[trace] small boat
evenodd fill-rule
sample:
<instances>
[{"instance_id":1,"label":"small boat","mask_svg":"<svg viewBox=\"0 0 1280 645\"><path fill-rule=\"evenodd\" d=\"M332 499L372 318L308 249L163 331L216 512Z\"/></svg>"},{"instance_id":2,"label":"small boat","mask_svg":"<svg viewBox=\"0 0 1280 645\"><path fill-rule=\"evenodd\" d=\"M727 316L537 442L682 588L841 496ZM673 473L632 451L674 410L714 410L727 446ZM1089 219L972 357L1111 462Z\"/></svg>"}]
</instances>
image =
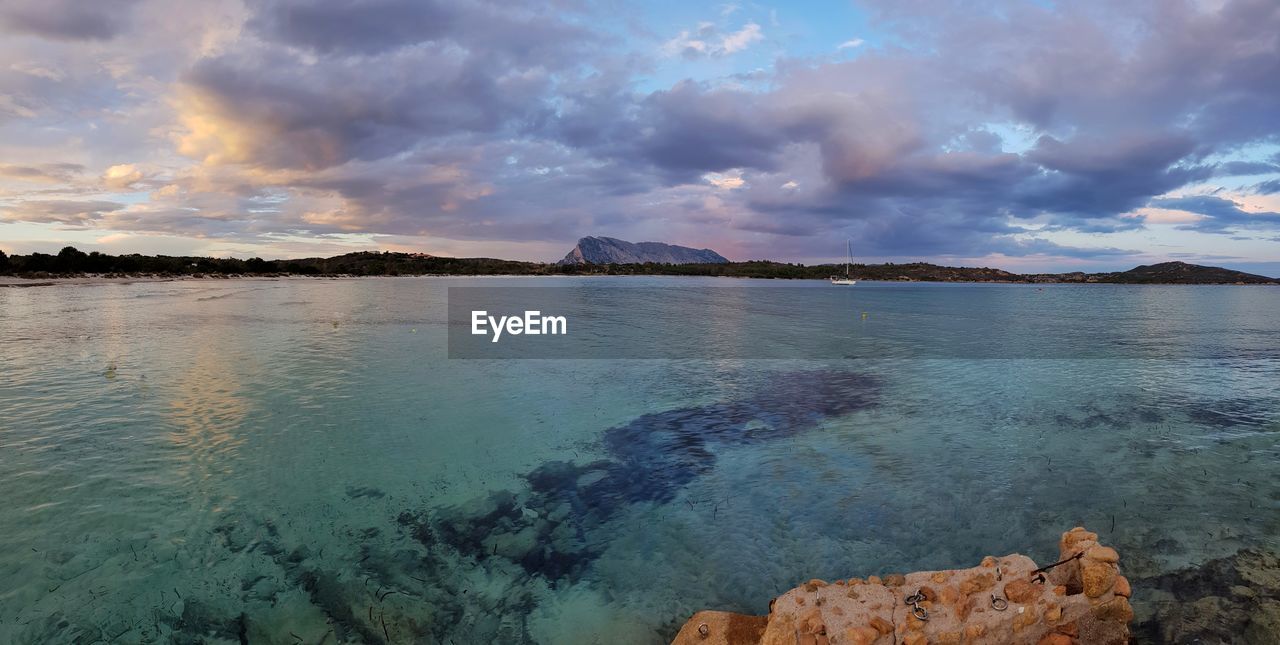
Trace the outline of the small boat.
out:
<instances>
[{"instance_id":1,"label":"small boat","mask_svg":"<svg viewBox=\"0 0 1280 645\"><path fill-rule=\"evenodd\" d=\"M847 251L846 276L842 278L838 276L831 276L830 281L832 285L850 286L854 285L858 282L851 277L851 266L852 262L851 241L847 241Z\"/></svg>"}]
</instances>

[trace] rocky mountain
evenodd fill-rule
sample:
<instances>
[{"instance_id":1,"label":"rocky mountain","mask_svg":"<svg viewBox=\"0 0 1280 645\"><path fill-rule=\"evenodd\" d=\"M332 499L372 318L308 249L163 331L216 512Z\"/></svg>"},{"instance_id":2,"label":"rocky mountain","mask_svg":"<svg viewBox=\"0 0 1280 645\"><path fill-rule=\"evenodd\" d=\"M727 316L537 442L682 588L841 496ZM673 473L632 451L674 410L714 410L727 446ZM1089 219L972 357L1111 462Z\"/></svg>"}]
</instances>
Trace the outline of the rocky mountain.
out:
<instances>
[{"instance_id":1,"label":"rocky mountain","mask_svg":"<svg viewBox=\"0 0 1280 645\"><path fill-rule=\"evenodd\" d=\"M614 238L588 236L580 239L572 250L558 264L564 265L579 264L639 264L648 263L671 264L716 264L729 263L728 259L709 249L698 249L655 242L633 243Z\"/></svg>"},{"instance_id":2,"label":"rocky mountain","mask_svg":"<svg viewBox=\"0 0 1280 645\"><path fill-rule=\"evenodd\" d=\"M1144 265L1122 272L1089 273L1079 272L1056 274L1035 274L1019 276L1023 281L1051 283L1074 283L1079 282L1129 284L1276 284L1278 279L1217 267L1197 265L1174 261L1149 265Z\"/></svg>"},{"instance_id":3,"label":"rocky mountain","mask_svg":"<svg viewBox=\"0 0 1280 645\"><path fill-rule=\"evenodd\" d=\"M1113 282L1138 283L1214 284L1235 283L1274 283L1275 279L1218 267L1204 266L1175 261L1149 265L1143 265L1127 271L1111 274Z\"/></svg>"}]
</instances>

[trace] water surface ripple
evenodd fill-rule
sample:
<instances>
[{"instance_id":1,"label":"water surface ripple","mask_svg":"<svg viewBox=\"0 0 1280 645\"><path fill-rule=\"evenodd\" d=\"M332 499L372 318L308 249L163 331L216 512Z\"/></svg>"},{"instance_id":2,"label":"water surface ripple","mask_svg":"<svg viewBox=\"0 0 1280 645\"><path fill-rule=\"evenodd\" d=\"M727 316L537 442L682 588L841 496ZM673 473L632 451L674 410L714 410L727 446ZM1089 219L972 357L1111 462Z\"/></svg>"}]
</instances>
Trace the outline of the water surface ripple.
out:
<instances>
[{"instance_id":1,"label":"water surface ripple","mask_svg":"<svg viewBox=\"0 0 1280 645\"><path fill-rule=\"evenodd\" d=\"M843 297L806 295L824 283L768 283L778 297L716 308L715 320L669 315L648 320L650 337L678 339L692 325L712 325L730 346L736 329L773 325L785 333L822 334L816 313L857 324L880 324L896 348L987 342L996 331L1029 343L1008 356L902 351L848 361L838 348L825 360L449 360L445 295L449 286L556 286L580 289L586 303L624 285L669 289L674 302L712 285L756 290L761 283L692 278L383 278L355 280L212 280L0 290L0 642L418 642L661 643L695 610L710 607L763 614L771 597L803 580L971 565L984 554L1017 551L1048 561L1060 531L1084 523L1122 551L1125 572L1142 577L1253 547L1280 548L1280 291L1261 287L1074 286L861 284ZM1143 349L1094 343L1083 360L1065 343L1117 337L1117 329Z\"/></svg>"}]
</instances>

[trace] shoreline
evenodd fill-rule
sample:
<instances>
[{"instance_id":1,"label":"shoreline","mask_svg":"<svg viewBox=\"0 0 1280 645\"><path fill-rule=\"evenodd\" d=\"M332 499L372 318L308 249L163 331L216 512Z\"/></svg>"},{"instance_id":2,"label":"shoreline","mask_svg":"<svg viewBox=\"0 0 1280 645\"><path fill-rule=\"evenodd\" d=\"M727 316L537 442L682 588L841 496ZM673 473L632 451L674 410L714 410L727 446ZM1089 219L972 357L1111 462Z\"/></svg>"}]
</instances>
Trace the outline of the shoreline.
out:
<instances>
[{"instance_id":1,"label":"shoreline","mask_svg":"<svg viewBox=\"0 0 1280 645\"><path fill-rule=\"evenodd\" d=\"M380 278L601 278L610 277L633 278L710 278L736 280L803 282L827 282L821 278L760 277L754 276L633 274L617 274L601 273L532 275L528 274L482 274L424 273L403 275L309 274L189 274L167 275L145 274L129 275L93 274L46 276L0 275L0 288L25 288L51 286L80 286L166 282L246 280L334 280ZM1043 286L1047 285L1102 286L1194 286L1217 287L1227 286L1270 287L1280 286L1280 282L1258 283L1228 282L1203 283L1189 282L1110 282L985 280L926 280L858 279L858 282L892 284L902 283Z\"/></svg>"}]
</instances>

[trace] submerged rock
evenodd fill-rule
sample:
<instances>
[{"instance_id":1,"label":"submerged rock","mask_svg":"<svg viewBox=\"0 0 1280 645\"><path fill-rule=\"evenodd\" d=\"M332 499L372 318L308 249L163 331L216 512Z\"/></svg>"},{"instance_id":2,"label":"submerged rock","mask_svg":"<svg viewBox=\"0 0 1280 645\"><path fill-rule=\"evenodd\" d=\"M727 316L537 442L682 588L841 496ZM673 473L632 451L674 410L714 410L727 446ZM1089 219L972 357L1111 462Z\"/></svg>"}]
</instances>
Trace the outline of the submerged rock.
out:
<instances>
[{"instance_id":1,"label":"submerged rock","mask_svg":"<svg viewBox=\"0 0 1280 645\"><path fill-rule=\"evenodd\" d=\"M1136 581L1140 594L1147 595L1135 631L1141 640L1155 642L1219 644L1223 643L1280 644L1280 559L1275 554L1252 550L1242 550L1234 555L1209 561L1199 566Z\"/></svg>"},{"instance_id":2,"label":"submerged rock","mask_svg":"<svg viewBox=\"0 0 1280 645\"><path fill-rule=\"evenodd\" d=\"M426 515L403 514L399 524L410 527L423 546L447 546L481 564L500 559L520 566L526 573L543 578L554 587L562 580L576 581L607 546L590 532L632 504L671 502L691 482L715 468L718 453L728 447L784 440L819 428L832 419L873 406L878 400L879 383L873 376L833 370L814 370L782 374L763 387L725 401L646 414L604 431L602 441L605 458L583 463L571 461L548 461L524 475L528 490L504 490Z\"/></svg>"},{"instance_id":3,"label":"submerged rock","mask_svg":"<svg viewBox=\"0 0 1280 645\"><path fill-rule=\"evenodd\" d=\"M1064 534L1060 544L1061 562L1043 569L1026 556L1015 554L1000 558L986 557L978 566L960 570L935 571L835 581L834 585L815 580L788 591L771 602L769 615L756 617L722 612L700 612L687 622L673 641L674 645L722 644L729 645L823 645L848 643L865 645L934 644L1120 645L1128 642L1132 609L1118 587L1118 553L1098 544L1096 535L1078 527Z\"/></svg>"}]
</instances>

